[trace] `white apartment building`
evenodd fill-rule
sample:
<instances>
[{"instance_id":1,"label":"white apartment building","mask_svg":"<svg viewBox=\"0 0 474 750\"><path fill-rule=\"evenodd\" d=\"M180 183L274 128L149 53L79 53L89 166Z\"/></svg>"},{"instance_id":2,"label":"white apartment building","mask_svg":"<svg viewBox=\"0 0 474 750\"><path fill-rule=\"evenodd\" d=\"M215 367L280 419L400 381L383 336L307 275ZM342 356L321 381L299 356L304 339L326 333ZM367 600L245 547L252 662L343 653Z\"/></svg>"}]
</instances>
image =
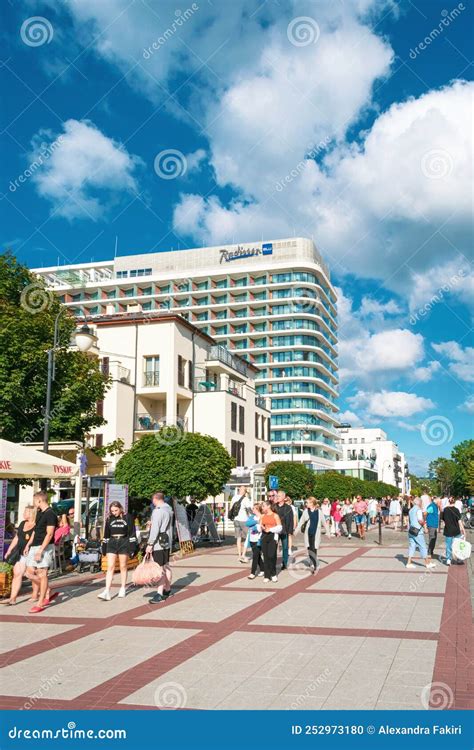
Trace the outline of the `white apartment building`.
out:
<instances>
[{"instance_id":1,"label":"white apartment building","mask_svg":"<svg viewBox=\"0 0 474 750\"><path fill-rule=\"evenodd\" d=\"M271 453L266 460L299 459L315 470L331 469L339 455L339 447L336 443L338 381L336 296L330 281L329 272L311 239L292 238L282 240L159 252L121 257L108 261L35 269L79 320L85 317L97 324L100 334L103 321L112 313L164 311L173 314L178 313L204 334L208 335L258 368L256 392L271 399ZM179 383L176 392L179 407L185 408ZM145 403L140 400L139 409L145 410Z\"/></svg>"},{"instance_id":2,"label":"white apartment building","mask_svg":"<svg viewBox=\"0 0 474 750\"><path fill-rule=\"evenodd\" d=\"M338 428L339 436L339 443L342 453L342 458L335 464L337 471L364 479L373 479L397 486L402 493L409 493L410 487L409 483L408 468L404 453L400 451L396 443L388 439L387 435L381 428L354 428L346 424L341 424Z\"/></svg>"},{"instance_id":3,"label":"white apartment building","mask_svg":"<svg viewBox=\"0 0 474 750\"><path fill-rule=\"evenodd\" d=\"M127 450L141 435L152 434L164 427L176 427L179 433L164 433L164 440L176 440L183 431L198 432L216 437L235 459L237 467L264 464L269 454L270 413L265 398L255 393L255 367L229 351L180 316L171 314L138 312L105 315L95 320L92 326L97 337L97 349L103 372L111 378L111 386L99 408L107 423L93 432L94 447L100 447L122 437ZM112 468L119 456L110 458Z\"/></svg>"}]
</instances>

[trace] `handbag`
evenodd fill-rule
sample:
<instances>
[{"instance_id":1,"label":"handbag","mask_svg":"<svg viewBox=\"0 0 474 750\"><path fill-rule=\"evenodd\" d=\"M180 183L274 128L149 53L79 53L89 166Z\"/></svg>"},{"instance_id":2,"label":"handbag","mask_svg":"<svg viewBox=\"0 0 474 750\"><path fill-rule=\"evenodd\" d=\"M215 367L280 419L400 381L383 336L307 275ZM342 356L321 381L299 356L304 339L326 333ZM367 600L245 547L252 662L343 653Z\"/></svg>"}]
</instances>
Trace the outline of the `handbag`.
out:
<instances>
[{"instance_id":1,"label":"handbag","mask_svg":"<svg viewBox=\"0 0 474 750\"><path fill-rule=\"evenodd\" d=\"M133 585L152 585L161 579L163 572L161 566L153 560L151 554L147 554L139 565L134 569L132 576Z\"/></svg>"},{"instance_id":2,"label":"handbag","mask_svg":"<svg viewBox=\"0 0 474 750\"><path fill-rule=\"evenodd\" d=\"M18 543L6 560L10 565L14 565L21 559L22 555L19 550Z\"/></svg>"},{"instance_id":3,"label":"handbag","mask_svg":"<svg viewBox=\"0 0 474 750\"><path fill-rule=\"evenodd\" d=\"M471 544L464 539L460 538L453 539L452 549L454 556L459 560L466 560L470 558L471 552Z\"/></svg>"},{"instance_id":4,"label":"handbag","mask_svg":"<svg viewBox=\"0 0 474 750\"><path fill-rule=\"evenodd\" d=\"M408 532L410 536L417 537L420 531L421 531L421 527L419 528L412 526L410 526Z\"/></svg>"},{"instance_id":5,"label":"handbag","mask_svg":"<svg viewBox=\"0 0 474 750\"><path fill-rule=\"evenodd\" d=\"M304 533L308 525L308 520L307 520L302 524L301 528L301 532Z\"/></svg>"}]
</instances>

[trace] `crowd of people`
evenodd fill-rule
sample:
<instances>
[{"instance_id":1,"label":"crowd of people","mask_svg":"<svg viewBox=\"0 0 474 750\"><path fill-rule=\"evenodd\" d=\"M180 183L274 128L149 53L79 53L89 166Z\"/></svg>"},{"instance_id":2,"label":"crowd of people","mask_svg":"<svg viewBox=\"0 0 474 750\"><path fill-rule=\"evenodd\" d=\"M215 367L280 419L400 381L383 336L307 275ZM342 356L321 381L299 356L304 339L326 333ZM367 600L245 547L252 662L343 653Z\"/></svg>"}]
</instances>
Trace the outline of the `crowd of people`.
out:
<instances>
[{"instance_id":1,"label":"crowd of people","mask_svg":"<svg viewBox=\"0 0 474 750\"><path fill-rule=\"evenodd\" d=\"M380 501L359 497L330 501L327 497L320 502L314 497L308 497L301 512L283 490L269 491L262 502L252 502L245 486L240 486L229 504L228 517L234 525L238 559L242 563L251 564L249 580L261 577L265 583L278 582L278 573L302 561L300 543L306 555L309 570L314 574L318 568L318 553L323 532L327 538L343 536L351 540L354 528L359 539L364 540L369 530L378 524L408 533L407 568L413 568L413 557L418 554L428 569L434 567L436 543L441 529L445 540L445 565L464 564L456 555L454 542L466 536L462 519L463 503L453 497L437 498L424 494L418 498L384 498ZM70 520L65 514L59 518L50 506L48 493L41 491L34 494L32 505L28 505L5 555L5 560L14 566L10 598L4 603L15 606L25 576L31 583L31 614L42 612L58 595L49 584L48 575L55 558L55 548L71 531ZM138 541L134 520L117 501L109 505L102 542L102 553L107 560L104 590L97 595L100 600L109 601L117 564L120 577L119 599L127 595L128 560L138 553ZM163 493L157 491L153 496L151 517L148 524L149 534L143 553L145 559L153 560L159 572L155 580L156 593L147 600L152 604L159 604L171 596L172 578L170 560L173 544L174 514ZM281 563L277 572L278 549L281 549ZM298 561L293 557L298 541Z\"/></svg>"}]
</instances>

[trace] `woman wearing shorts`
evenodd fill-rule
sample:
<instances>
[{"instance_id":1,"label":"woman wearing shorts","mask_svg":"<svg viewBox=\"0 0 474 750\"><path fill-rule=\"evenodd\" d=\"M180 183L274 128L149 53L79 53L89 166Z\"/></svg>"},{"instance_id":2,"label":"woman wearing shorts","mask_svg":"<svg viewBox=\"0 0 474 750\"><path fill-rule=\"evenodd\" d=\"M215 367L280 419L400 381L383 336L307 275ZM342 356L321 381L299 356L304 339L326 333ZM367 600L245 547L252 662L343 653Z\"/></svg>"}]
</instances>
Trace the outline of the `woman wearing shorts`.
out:
<instances>
[{"instance_id":1,"label":"woman wearing shorts","mask_svg":"<svg viewBox=\"0 0 474 750\"><path fill-rule=\"evenodd\" d=\"M105 590L99 594L98 598L107 601L111 600L110 590L115 571L117 556L119 561L121 584L118 597L122 598L126 596L127 566L129 556L135 552L136 544L135 526L131 515L125 513L122 505L115 500L110 506L110 514L106 521L102 548L103 554L107 554L107 566Z\"/></svg>"},{"instance_id":2,"label":"woman wearing shorts","mask_svg":"<svg viewBox=\"0 0 474 750\"><path fill-rule=\"evenodd\" d=\"M393 529L396 530L398 523L401 518L401 503L399 498L393 498L390 503L389 510L389 523L391 523L393 518Z\"/></svg>"},{"instance_id":3,"label":"woman wearing shorts","mask_svg":"<svg viewBox=\"0 0 474 750\"><path fill-rule=\"evenodd\" d=\"M415 498L413 506L409 512L409 518L408 541L409 546L408 551L408 558L406 568L413 569L416 567L412 564L412 559L416 552L418 551L427 569L435 567L435 563L428 560L428 552L424 535L425 522L423 512L421 508L421 499Z\"/></svg>"},{"instance_id":4,"label":"woman wearing shorts","mask_svg":"<svg viewBox=\"0 0 474 750\"><path fill-rule=\"evenodd\" d=\"M23 518L25 519L19 524L15 535L5 555L5 560L14 566L10 597L5 604L10 605L15 605L18 594L21 588L23 576L26 570L26 566L27 554L29 545L35 525L36 513L34 506L29 505L25 507ZM36 601L38 597L37 587L33 586L32 600Z\"/></svg>"}]
</instances>

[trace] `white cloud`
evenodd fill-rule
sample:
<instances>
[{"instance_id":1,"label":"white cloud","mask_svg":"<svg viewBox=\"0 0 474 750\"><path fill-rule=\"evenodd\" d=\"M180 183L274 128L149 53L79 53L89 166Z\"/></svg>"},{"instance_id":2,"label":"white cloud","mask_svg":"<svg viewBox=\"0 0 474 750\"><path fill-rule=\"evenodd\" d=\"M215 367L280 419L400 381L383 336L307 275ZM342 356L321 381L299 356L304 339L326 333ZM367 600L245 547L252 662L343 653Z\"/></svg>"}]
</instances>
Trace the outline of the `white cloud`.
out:
<instances>
[{"instance_id":1,"label":"white cloud","mask_svg":"<svg viewBox=\"0 0 474 750\"><path fill-rule=\"evenodd\" d=\"M41 131L32 139L32 150L29 156L30 161L38 160L46 145L49 155L32 177L39 195L50 201L56 215L69 219L79 218L89 218L93 220L100 218L110 203L116 200L120 193L134 193L138 189L134 173L141 161L138 157L131 155L117 142L103 134L92 122L70 119L63 124L64 132L56 137L49 131Z\"/></svg>"},{"instance_id":2,"label":"white cloud","mask_svg":"<svg viewBox=\"0 0 474 750\"><path fill-rule=\"evenodd\" d=\"M369 392L359 391L353 396L348 398L347 401L351 407L364 410L369 416L385 418L408 417L434 407L434 403L429 399L419 396L415 394L401 391L390 391L382 390L378 392Z\"/></svg>"},{"instance_id":3,"label":"white cloud","mask_svg":"<svg viewBox=\"0 0 474 750\"><path fill-rule=\"evenodd\" d=\"M198 172L200 170L201 166L207 155L206 151L203 149L199 149L194 152L190 153L185 156L187 168L188 173Z\"/></svg>"},{"instance_id":4,"label":"white cloud","mask_svg":"<svg viewBox=\"0 0 474 750\"><path fill-rule=\"evenodd\" d=\"M408 423L402 420L400 420L396 422L397 426L408 431L415 432L419 432L420 428L421 430L421 425Z\"/></svg>"},{"instance_id":5,"label":"white cloud","mask_svg":"<svg viewBox=\"0 0 474 750\"><path fill-rule=\"evenodd\" d=\"M353 427L358 427L362 426L362 422L359 416L350 410L339 412L338 417L340 423L349 423Z\"/></svg>"},{"instance_id":6,"label":"white cloud","mask_svg":"<svg viewBox=\"0 0 474 750\"><path fill-rule=\"evenodd\" d=\"M430 381L435 373L441 371L441 365L439 361L433 360L428 362L426 366L421 366L416 368L410 372L410 375L413 380L417 382L426 382Z\"/></svg>"},{"instance_id":7,"label":"white cloud","mask_svg":"<svg viewBox=\"0 0 474 750\"><path fill-rule=\"evenodd\" d=\"M359 312L361 317L366 317L382 315L398 315L402 313L402 309L395 300L391 300L385 303L382 303L370 296L364 296L361 301Z\"/></svg>"},{"instance_id":8,"label":"white cloud","mask_svg":"<svg viewBox=\"0 0 474 750\"><path fill-rule=\"evenodd\" d=\"M460 411L464 411L470 414L474 414L474 395L467 397L467 399L458 407Z\"/></svg>"},{"instance_id":9,"label":"white cloud","mask_svg":"<svg viewBox=\"0 0 474 750\"><path fill-rule=\"evenodd\" d=\"M467 347L463 348L457 341L449 341L438 344L432 344L433 349L438 353L450 360L448 364L449 371L456 377L463 381L470 382L474 382L474 347Z\"/></svg>"},{"instance_id":10,"label":"white cloud","mask_svg":"<svg viewBox=\"0 0 474 750\"><path fill-rule=\"evenodd\" d=\"M474 276L469 264L464 256L460 256L455 259L422 270L412 274L409 302L410 310L414 312L418 319L425 318L437 304L449 302L449 295L453 294L465 304L472 305L474 298Z\"/></svg>"}]
</instances>

